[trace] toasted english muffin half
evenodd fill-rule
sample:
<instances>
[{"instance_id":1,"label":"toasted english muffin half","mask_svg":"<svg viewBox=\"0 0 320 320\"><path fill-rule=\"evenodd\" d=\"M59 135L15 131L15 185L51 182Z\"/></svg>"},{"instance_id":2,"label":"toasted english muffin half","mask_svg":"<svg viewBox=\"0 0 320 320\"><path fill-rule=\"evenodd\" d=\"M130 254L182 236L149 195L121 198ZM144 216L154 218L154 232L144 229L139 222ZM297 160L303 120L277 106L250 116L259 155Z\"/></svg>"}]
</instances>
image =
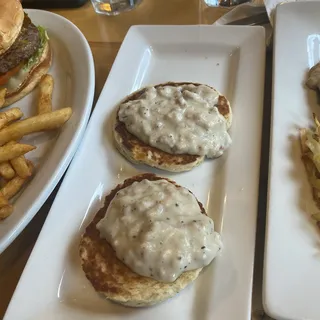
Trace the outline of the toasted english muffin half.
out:
<instances>
[{"instance_id":1,"label":"toasted english muffin half","mask_svg":"<svg viewBox=\"0 0 320 320\"><path fill-rule=\"evenodd\" d=\"M104 217L108 207L118 191L129 186L135 182L139 182L145 179L152 181L164 179L178 187L174 181L151 174L142 174L128 179L114 189L106 196L104 207L99 210L90 224L89 224L81 238L79 248L81 263L84 273L96 291L108 299L126 306L135 307L144 307L153 305L159 303L172 297L197 278L202 268L184 272L175 282L169 283L160 282L151 278L141 276L134 272L115 256L116 254L113 249L104 238L101 238L99 231L95 225ZM206 214L205 210L202 204L198 201L202 213Z\"/></svg>"},{"instance_id":2,"label":"toasted english muffin half","mask_svg":"<svg viewBox=\"0 0 320 320\"><path fill-rule=\"evenodd\" d=\"M205 158L205 156L184 154L171 154L149 145L143 142L127 130L125 124L119 120L117 110L113 133L114 135L115 145L119 152L126 158L133 163L138 164L145 164L160 169L172 172L179 172L188 171L202 163ZM219 98L217 106L218 111L226 118L228 130L231 126L232 122L232 112L230 104L226 97L219 93ZM128 96L118 105L118 111L120 104L125 103L129 101L138 99L146 90L149 87L144 87ZM163 86L178 86L192 84L198 86L203 84L188 82L169 82L153 86L156 88ZM207 86L216 91L213 87Z\"/></svg>"}]
</instances>

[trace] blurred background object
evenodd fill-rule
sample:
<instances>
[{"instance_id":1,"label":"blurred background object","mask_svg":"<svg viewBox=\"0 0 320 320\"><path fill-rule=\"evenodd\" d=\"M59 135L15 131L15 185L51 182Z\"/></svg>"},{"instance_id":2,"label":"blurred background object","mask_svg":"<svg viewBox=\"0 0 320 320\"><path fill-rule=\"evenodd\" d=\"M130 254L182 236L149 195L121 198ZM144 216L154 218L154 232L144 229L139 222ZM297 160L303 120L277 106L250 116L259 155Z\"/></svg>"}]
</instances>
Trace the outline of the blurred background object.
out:
<instances>
[{"instance_id":1,"label":"blurred background object","mask_svg":"<svg viewBox=\"0 0 320 320\"><path fill-rule=\"evenodd\" d=\"M117 15L121 13L122 12L129 11L135 8L142 0L91 0L93 6L95 11L99 14L112 15Z\"/></svg>"},{"instance_id":2,"label":"blurred background object","mask_svg":"<svg viewBox=\"0 0 320 320\"><path fill-rule=\"evenodd\" d=\"M212 7L220 7L218 6L225 7L231 7L236 6L243 3L251 2L251 0L203 0L207 6Z\"/></svg>"},{"instance_id":3,"label":"blurred background object","mask_svg":"<svg viewBox=\"0 0 320 320\"><path fill-rule=\"evenodd\" d=\"M80 7L85 4L88 0L22 0L21 2L24 8L71 8L75 8Z\"/></svg>"}]
</instances>

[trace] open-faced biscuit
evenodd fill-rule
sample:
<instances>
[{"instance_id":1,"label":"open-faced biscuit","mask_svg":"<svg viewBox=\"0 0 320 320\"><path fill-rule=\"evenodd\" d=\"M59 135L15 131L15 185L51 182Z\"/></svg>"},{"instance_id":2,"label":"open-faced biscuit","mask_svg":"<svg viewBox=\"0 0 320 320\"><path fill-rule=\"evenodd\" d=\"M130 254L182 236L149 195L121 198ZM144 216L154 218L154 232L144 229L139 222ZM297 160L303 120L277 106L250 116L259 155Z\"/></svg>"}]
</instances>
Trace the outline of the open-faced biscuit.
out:
<instances>
[{"instance_id":1,"label":"open-faced biscuit","mask_svg":"<svg viewBox=\"0 0 320 320\"><path fill-rule=\"evenodd\" d=\"M175 282L169 283L160 282L151 278L138 275L134 272L117 258L115 252L105 239L101 237L96 225L105 215L107 209L110 203L118 191L130 185L136 181L141 181L145 179L152 181L164 179L153 174L142 174L126 180L111 191L109 195L106 197L104 207L99 210L92 221L86 229L81 239L79 249L82 267L88 280L90 281L95 290L104 296L108 299L121 304L133 307L141 307L153 305L172 297L197 278L202 268L184 272ZM205 210L202 204L198 201L202 213L206 214ZM167 179L171 183L178 186L175 182Z\"/></svg>"},{"instance_id":2,"label":"open-faced biscuit","mask_svg":"<svg viewBox=\"0 0 320 320\"><path fill-rule=\"evenodd\" d=\"M118 115L116 115L114 127L114 138L116 147L121 154L130 161L136 164L145 164L160 169L173 172L177 172L188 171L202 163L205 157L203 156L184 154L171 154L149 145L143 142L128 131L124 123L119 120ZM229 101L224 96L219 93L219 98L217 106L219 112L226 118L228 130L231 126L232 120L232 112ZM139 98L144 93L147 88L145 87L133 93L124 99L121 103L124 103ZM187 84L192 84L196 86L202 85L197 83L183 82L176 83L175 81L157 85L154 87L156 88L163 86L179 86Z\"/></svg>"}]
</instances>

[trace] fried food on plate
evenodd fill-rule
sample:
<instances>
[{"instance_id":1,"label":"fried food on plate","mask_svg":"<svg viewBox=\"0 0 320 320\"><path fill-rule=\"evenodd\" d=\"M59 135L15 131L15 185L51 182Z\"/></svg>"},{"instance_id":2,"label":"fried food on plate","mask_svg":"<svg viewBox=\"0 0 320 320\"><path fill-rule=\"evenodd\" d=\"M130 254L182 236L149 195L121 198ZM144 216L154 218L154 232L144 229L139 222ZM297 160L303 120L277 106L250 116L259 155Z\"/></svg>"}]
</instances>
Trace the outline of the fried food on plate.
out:
<instances>
[{"instance_id":1,"label":"fried food on plate","mask_svg":"<svg viewBox=\"0 0 320 320\"><path fill-rule=\"evenodd\" d=\"M0 194L9 200L20 191L26 180L18 176L15 176L15 177L6 183L0 190Z\"/></svg>"},{"instance_id":2,"label":"fried food on plate","mask_svg":"<svg viewBox=\"0 0 320 320\"><path fill-rule=\"evenodd\" d=\"M54 82L52 75L47 74L42 77L42 78L39 84L39 94L38 109L37 107L38 114L42 114L44 113L51 112L52 110L52 94L53 90Z\"/></svg>"},{"instance_id":3,"label":"fried food on plate","mask_svg":"<svg viewBox=\"0 0 320 320\"><path fill-rule=\"evenodd\" d=\"M23 115L22 111L18 108L12 108L8 110L3 112L0 112L0 129L1 129L9 123L16 120L19 120Z\"/></svg>"},{"instance_id":4,"label":"fried food on plate","mask_svg":"<svg viewBox=\"0 0 320 320\"><path fill-rule=\"evenodd\" d=\"M28 160L22 155L10 160L12 167L17 175L24 179L30 177L32 174L33 167L32 162L31 162ZM7 145L11 146L17 144L15 141L11 141L6 144Z\"/></svg>"},{"instance_id":5,"label":"fried food on plate","mask_svg":"<svg viewBox=\"0 0 320 320\"><path fill-rule=\"evenodd\" d=\"M68 121L72 114L72 108L64 108L58 110L39 115L22 120L11 124L4 128L0 132L0 145L2 145L9 141L14 140L19 140L24 136L32 133L50 130L56 129L62 126L66 122Z\"/></svg>"},{"instance_id":6,"label":"fried food on plate","mask_svg":"<svg viewBox=\"0 0 320 320\"><path fill-rule=\"evenodd\" d=\"M15 171L8 161L2 162L0 164L0 174L5 180L1 180L0 197L0 221L10 216L14 209L14 206L8 202L8 201L18 193L31 175L33 174L34 167L31 161L27 160L22 156L19 156L12 159L16 173ZM22 144L20 144L14 141L11 141L1 148L0 146L0 151L4 148L11 148L11 150L15 150L15 148L21 149Z\"/></svg>"},{"instance_id":7,"label":"fried food on plate","mask_svg":"<svg viewBox=\"0 0 320 320\"><path fill-rule=\"evenodd\" d=\"M13 168L17 175L24 179L30 177L32 174L32 172L29 167L25 157L23 155L21 156L20 156L11 160L10 161L11 164Z\"/></svg>"},{"instance_id":8,"label":"fried food on plate","mask_svg":"<svg viewBox=\"0 0 320 320\"><path fill-rule=\"evenodd\" d=\"M314 124L315 122L315 128L311 130L306 128L300 129L300 140L302 155L302 159L305 166L309 182L312 188L312 192L313 198L318 208L320 209L320 123L316 115L313 113ZM320 228L320 214L317 213L312 215L317 222L317 223Z\"/></svg>"},{"instance_id":9,"label":"fried food on plate","mask_svg":"<svg viewBox=\"0 0 320 320\"><path fill-rule=\"evenodd\" d=\"M0 181L1 188L0 191L0 219L4 219L12 213L14 206L7 202L18 193L24 185L28 179L33 173L34 167L31 161L27 160L23 155L37 148L34 146L17 142L26 135L39 132L57 129L61 127L64 123L68 121L72 114L72 108L65 108L52 111L52 102L53 78L49 75L45 75L42 79L39 86L40 90L38 105L37 104L38 115L21 120L19 120L23 115L22 111L18 108L13 108L4 112L0 112L0 175L4 180ZM0 91L0 108L4 102L4 97L6 89ZM9 100L12 102L16 98ZM2 4L0 0L0 9ZM0 32L1 30L1 21L0 23ZM36 77L40 77L39 73ZM1 197L3 201L1 205ZM8 104L6 100L5 105Z\"/></svg>"},{"instance_id":10,"label":"fried food on plate","mask_svg":"<svg viewBox=\"0 0 320 320\"><path fill-rule=\"evenodd\" d=\"M19 108L15 107L0 113L0 178L0 205L0 219L4 219L12 213L14 206L7 202L19 192L28 179L32 176L34 169L32 162L25 158L25 154L35 149L37 147L17 142L26 135L39 132L53 130L62 127L64 123L68 121L72 114L72 108L63 108L52 112L52 96L54 85L54 78L47 73L51 63L51 51L49 46L47 33L44 28L34 26L27 14L23 12L20 0L0 0L0 108L5 107L25 96L39 83L39 98L37 106L38 115L21 120L23 113Z\"/></svg>"},{"instance_id":11,"label":"fried food on plate","mask_svg":"<svg viewBox=\"0 0 320 320\"><path fill-rule=\"evenodd\" d=\"M310 69L308 73L308 78L306 84L310 89L315 90L320 90L320 62L319 62Z\"/></svg>"},{"instance_id":12,"label":"fried food on plate","mask_svg":"<svg viewBox=\"0 0 320 320\"><path fill-rule=\"evenodd\" d=\"M0 176L2 177L6 180L10 180L11 179L15 176L15 172L11 165L8 161L6 161L1 163L0 164Z\"/></svg>"},{"instance_id":13,"label":"fried food on plate","mask_svg":"<svg viewBox=\"0 0 320 320\"><path fill-rule=\"evenodd\" d=\"M2 195L0 195L0 208L1 208L9 204L8 199L6 198Z\"/></svg>"},{"instance_id":14,"label":"fried food on plate","mask_svg":"<svg viewBox=\"0 0 320 320\"><path fill-rule=\"evenodd\" d=\"M1 109L4 104L5 102L5 97L7 90L6 88L1 88L0 91L0 107Z\"/></svg>"},{"instance_id":15,"label":"fried food on plate","mask_svg":"<svg viewBox=\"0 0 320 320\"><path fill-rule=\"evenodd\" d=\"M22 178L19 176L15 176L15 177L6 183L0 190L0 195L1 195L7 199L9 200L13 197L20 191L24 184L27 180L27 178ZM34 167L31 161L28 161L28 163L29 169L32 174Z\"/></svg>"},{"instance_id":16,"label":"fried food on plate","mask_svg":"<svg viewBox=\"0 0 320 320\"><path fill-rule=\"evenodd\" d=\"M36 149L36 147L31 145L18 143L11 144L11 143L0 147L0 162L3 162L14 159L15 158L27 153L35 149Z\"/></svg>"},{"instance_id":17,"label":"fried food on plate","mask_svg":"<svg viewBox=\"0 0 320 320\"><path fill-rule=\"evenodd\" d=\"M113 133L116 147L121 154L130 161L136 164L144 164L167 171L177 172L188 171L202 163L205 158L215 158L220 156L231 146L231 139L228 132L232 122L232 112L230 104L226 97L210 86L196 83L177 82L169 82L162 84L143 88L126 97L118 106Z\"/></svg>"},{"instance_id":18,"label":"fried food on plate","mask_svg":"<svg viewBox=\"0 0 320 320\"><path fill-rule=\"evenodd\" d=\"M14 209L13 205L9 204L7 205L6 205L2 207L0 207L0 220L2 220L6 218L11 215Z\"/></svg>"},{"instance_id":19,"label":"fried food on plate","mask_svg":"<svg viewBox=\"0 0 320 320\"><path fill-rule=\"evenodd\" d=\"M13 206L9 204L8 199L7 199L2 195L0 195L0 220L2 220L8 217L13 211Z\"/></svg>"},{"instance_id":20,"label":"fried food on plate","mask_svg":"<svg viewBox=\"0 0 320 320\"><path fill-rule=\"evenodd\" d=\"M207 216L203 206L190 191L177 185L174 181L159 177L153 174L142 174L128 179L114 189L106 196L104 207L99 210L92 221L86 229L80 240L79 252L84 273L96 291L112 301L131 307L142 307L156 304L172 297L197 278L202 268L210 263L215 257L221 248L219 236L214 230L214 222ZM151 216L147 214L146 206L162 208L161 210L154 209ZM190 237L195 245L188 245Z\"/></svg>"},{"instance_id":21,"label":"fried food on plate","mask_svg":"<svg viewBox=\"0 0 320 320\"><path fill-rule=\"evenodd\" d=\"M43 27L34 25L27 14L23 10L20 0L0 0L0 86L7 88L5 99L5 103L1 106L5 107L19 100L32 91L39 82L42 76L47 73L51 65L51 52L49 44L49 39L46 31Z\"/></svg>"}]
</instances>

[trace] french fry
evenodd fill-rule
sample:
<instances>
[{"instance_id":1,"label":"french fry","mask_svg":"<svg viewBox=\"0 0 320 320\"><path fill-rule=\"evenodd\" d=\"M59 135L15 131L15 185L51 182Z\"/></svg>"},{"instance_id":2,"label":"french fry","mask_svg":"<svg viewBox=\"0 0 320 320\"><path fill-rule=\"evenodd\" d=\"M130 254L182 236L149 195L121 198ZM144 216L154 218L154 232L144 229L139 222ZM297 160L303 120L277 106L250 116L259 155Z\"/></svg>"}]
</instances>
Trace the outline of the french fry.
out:
<instances>
[{"instance_id":1,"label":"french fry","mask_svg":"<svg viewBox=\"0 0 320 320\"><path fill-rule=\"evenodd\" d=\"M18 176L15 176L15 177L6 183L0 190L0 195L4 197L9 200L20 191L26 180Z\"/></svg>"},{"instance_id":2,"label":"french fry","mask_svg":"<svg viewBox=\"0 0 320 320\"><path fill-rule=\"evenodd\" d=\"M14 145L18 143L19 142L13 140L8 142L4 145L6 146L10 146Z\"/></svg>"},{"instance_id":3,"label":"french fry","mask_svg":"<svg viewBox=\"0 0 320 320\"><path fill-rule=\"evenodd\" d=\"M4 126L13 121L20 119L23 115L22 111L18 108L12 108L4 112L0 112L0 128L1 130ZM1 106L1 101L0 104Z\"/></svg>"},{"instance_id":4,"label":"french fry","mask_svg":"<svg viewBox=\"0 0 320 320\"><path fill-rule=\"evenodd\" d=\"M24 156L22 156L24 155L20 156L11 160L10 162L14 170L17 174L19 176L22 178L26 178L30 177L32 173L28 165ZM1 163L0 165L0 170L1 168ZM0 173L1 175L1 170Z\"/></svg>"},{"instance_id":5,"label":"french fry","mask_svg":"<svg viewBox=\"0 0 320 320\"><path fill-rule=\"evenodd\" d=\"M13 206L9 204L8 200L4 197L5 196L0 195L0 220L7 218L13 211Z\"/></svg>"},{"instance_id":6,"label":"french fry","mask_svg":"<svg viewBox=\"0 0 320 320\"><path fill-rule=\"evenodd\" d=\"M4 196L0 195L0 208L4 208L3 207L8 205L9 204L8 199L7 200Z\"/></svg>"},{"instance_id":7,"label":"french fry","mask_svg":"<svg viewBox=\"0 0 320 320\"><path fill-rule=\"evenodd\" d=\"M0 220L2 220L6 218L12 214L14 208L13 205L7 204L9 205L3 206L5 207L0 208Z\"/></svg>"},{"instance_id":8,"label":"french fry","mask_svg":"<svg viewBox=\"0 0 320 320\"><path fill-rule=\"evenodd\" d=\"M52 95L54 83L53 78L51 75L47 74L42 77L42 78L39 84L39 98L37 110L38 110L38 114L42 114L53 111L52 110Z\"/></svg>"},{"instance_id":9,"label":"french fry","mask_svg":"<svg viewBox=\"0 0 320 320\"><path fill-rule=\"evenodd\" d=\"M3 179L0 179L0 190L7 182L7 180Z\"/></svg>"},{"instance_id":10,"label":"french fry","mask_svg":"<svg viewBox=\"0 0 320 320\"><path fill-rule=\"evenodd\" d=\"M3 162L10 160L11 160L20 156L35 149L36 147L31 145L16 143L11 143L0 147L0 163Z\"/></svg>"},{"instance_id":11,"label":"french fry","mask_svg":"<svg viewBox=\"0 0 320 320\"><path fill-rule=\"evenodd\" d=\"M2 88L1 90L0 88L0 108L2 108L4 106L5 102L5 97L7 90L6 88Z\"/></svg>"},{"instance_id":12,"label":"french fry","mask_svg":"<svg viewBox=\"0 0 320 320\"><path fill-rule=\"evenodd\" d=\"M15 176L15 177L6 183L0 190L0 199L2 195L6 199L10 200L13 197L20 191L24 184L27 180L26 178L22 178L19 176ZM25 161L27 162L30 172L33 173L34 167L31 161L27 160Z\"/></svg>"},{"instance_id":13,"label":"french fry","mask_svg":"<svg viewBox=\"0 0 320 320\"><path fill-rule=\"evenodd\" d=\"M62 126L71 116L72 112L72 108L64 108L51 112L50 112L32 117L13 123L4 128L0 132L0 145L3 145L7 142L11 140L18 140L24 136L32 133L50 130L56 129Z\"/></svg>"},{"instance_id":14,"label":"french fry","mask_svg":"<svg viewBox=\"0 0 320 320\"><path fill-rule=\"evenodd\" d=\"M34 169L34 165L31 160L26 159L27 164L29 169L31 173L32 176Z\"/></svg>"},{"instance_id":15,"label":"french fry","mask_svg":"<svg viewBox=\"0 0 320 320\"><path fill-rule=\"evenodd\" d=\"M0 177L1 175L4 179L8 180L12 179L15 175L15 171L12 167L10 163L7 161L0 163Z\"/></svg>"}]
</instances>

